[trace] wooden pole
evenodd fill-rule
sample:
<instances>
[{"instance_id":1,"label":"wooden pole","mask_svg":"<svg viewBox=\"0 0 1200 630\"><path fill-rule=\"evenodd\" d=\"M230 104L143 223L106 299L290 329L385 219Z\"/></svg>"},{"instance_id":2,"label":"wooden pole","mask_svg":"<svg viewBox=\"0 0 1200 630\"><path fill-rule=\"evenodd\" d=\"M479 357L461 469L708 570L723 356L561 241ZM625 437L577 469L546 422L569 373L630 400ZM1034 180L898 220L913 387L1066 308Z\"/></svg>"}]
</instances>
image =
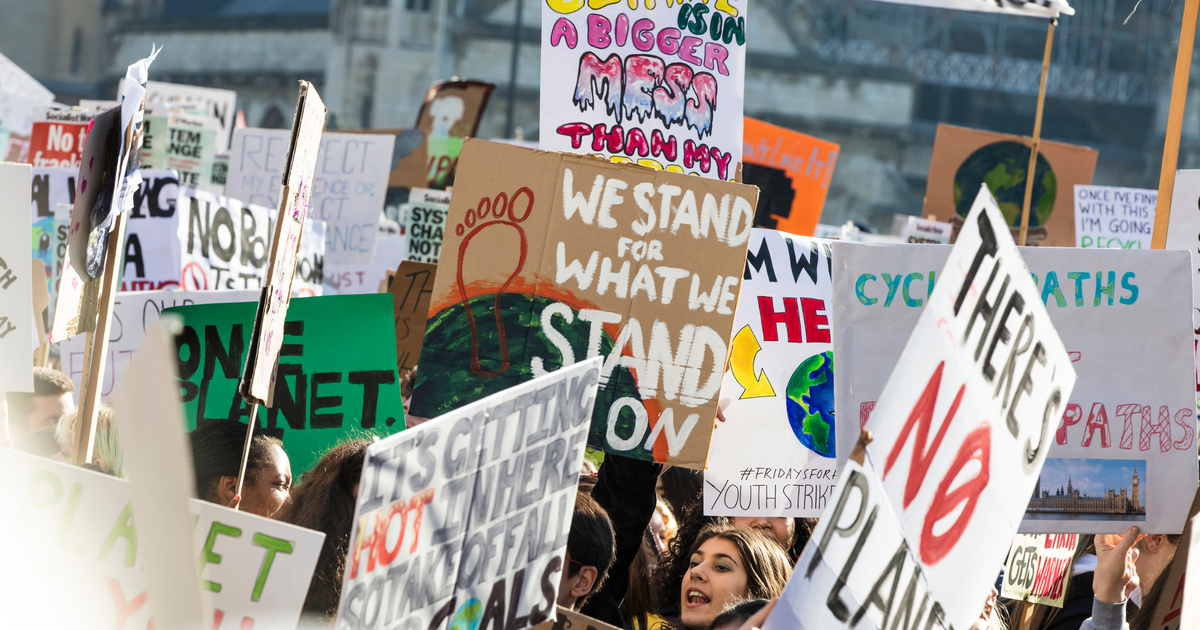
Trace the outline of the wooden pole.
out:
<instances>
[{"instance_id":1,"label":"wooden pole","mask_svg":"<svg viewBox=\"0 0 1200 630\"><path fill-rule=\"evenodd\" d=\"M127 216L122 212L115 217L110 231L105 260L104 272L96 281L101 282L95 330L87 334L85 354L85 372L81 380L83 389L80 396L79 418L76 429L76 444L73 463L78 466L91 462L93 457L94 429L99 407L99 401L108 347L109 329L115 297L119 284Z\"/></svg>"},{"instance_id":2,"label":"wooden pole","mask_svg":"<svg viewBox=\"0 0 1200 630\"><path fill-rule=\"evenodd\" d=\"M1026 186L1020 228L1018 246L1025 246L1027 241L1032 193L1034 185L1044 108L1048 70L1050 61L1055 27L1058 19L1052 17L1049 21L1044 53L1032 140L1031 154L1026 175Z\"/></svg>"},{"instance_id":3,"label":"wooden pole","mask_svg":"<svg viewBox=\"0 0 1200 630\"><path fill-rule=\"evenodd\" d=\"M252 403L251 413L245 438L237 482L235 495L239 497L242 493L243 484L254 431L257 424L257 415L258 403ZM235 505L233 509L237 510L239 506Z\"/></svg>"},{"instance_id":4,"label":"wooden pole","mask_svg":"<svg viewBox=\"0 0 1200 630\"><path fill-rule=\"evenodd\" d=\"M1200 0L1186 0L1180 36L1161 167L1155 218L1151 247L1156 250L1165 248L1171 200L1175 178L1182 126L1192 59L1198 12L1200 14Z\"/></svg>"}]
</instances>

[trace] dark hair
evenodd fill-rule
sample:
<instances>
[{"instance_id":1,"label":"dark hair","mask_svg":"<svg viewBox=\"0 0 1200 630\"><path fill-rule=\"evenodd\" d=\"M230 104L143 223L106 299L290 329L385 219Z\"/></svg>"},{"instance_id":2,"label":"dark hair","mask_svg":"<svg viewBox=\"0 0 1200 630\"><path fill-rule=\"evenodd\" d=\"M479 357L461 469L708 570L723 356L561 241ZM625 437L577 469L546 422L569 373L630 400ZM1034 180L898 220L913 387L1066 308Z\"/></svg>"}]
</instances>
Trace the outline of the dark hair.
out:
<instances>
[{"instance_id":1,"label":"dark hair","mask_svg":"<svg viewBox=\"0 0 1200 630\"><path fill-rule=\"evenodd\" d=\"M213 483L223 476L238 477L247 426L241 422L224 419L215 419L202 422L189 436L192 451L197 497L204 499ZM273 445L283 446L279 438L283 433L280 429L255 428L247 463L246 478L252 480L259 470L265 467L270 457L270 450Z\"/></svg>"},{"instance_id":2,"label":"dark hair","mask_svg":"<svg viewBox=\"0 0 1200 630\"><path fill-rule=\"evenodd\" d=\"M706 630L719 630L725 627L739 628L744 622L757 613L767 604L769 600L755 599L748 601L742 601L728 607L709 624Z\"/></svg>"},{"instance_id":3,"label":"dark hair","mask_svg":"<svg viewBox=\"0 0 1200 630\"><path fill-rule=\"evenodd\" d=\"M681 522L693 504L699 502L703 488L703 472L676 467L672 467L664 471L660 477L663 489L662 495L671 508L677 521Z\"/></svg>"},{"instance_id":4,"label":"dark hair","mask_svg":"<svg viewBox=\"0 0 1200 630\"><path fill-rule=\"evenodd\" d=\"M302 610L303 614L319 616L331 621L336 614L341 594L344 571L356 504L356 487L360 480L366 454L370 441L358 438L335 446L309 471L305 473L276 518L281 521L324 533L325 538Z\"/></svg>"},{"instance_id":5,"label":"dark hair","mask_svg":"<svg viewBox=\"0 0 1200 630\"><path fill-rule=\"evenodd\" d=\"M602 586L615 559L615 538L611 521L606 511L587 493L579 492L577 495L567 543L567 551L570 557L566 570L568 577L575 577L581 567L588 566L596 568L597 576L591 590L578 604L581 605Z\"/></svg>"},{"instance_id":6,"label":"dark hair","mask_svg":"<svg viewBox=\"0 0 1200 630\"><path fill-rule=\"evenodd\" d=\"M720 538L733 544L737 549L746 572L747 580L746 590L743 597L747 599L773 599L781 594L792 572L792 562L778 542L754 530L734 528L728 524L716 523L702 529L685 551L681 545L672 544L670 550L674 557L659 563L659 567L669 567L669 571L655 573L658 601L663 605L673 606L679 602L683 579L690 567L691 557L704 543L713 538Z\"/></svg>"},{"instance_id":7,"label":"dark hair","mask_svg":"<svg viewBox=\"0 0 1200 630\"><path fill-rule=\"evenodd\" d=\"M59 396L76 391L73 382L63 372L43 367L33 367L34 392L7 392L9 418L22 418L22 421L32 413L32 398L43 396Z\"/></svg>"},{"instance_id":8,"label":"dark hair","mask_svg":"<svg viewBox=\"0 0 1200 630\"><path fill-rule=\"evenodd\" d=\"M793 519L795 527L792 546L789 551L789 555L794 559L799 557L810 538L818 523L818 519L810 517L804 518L797 517Z\"/></svg>"},{"instance_id":9,"label":"dark hair","mask_svg":"<svg viewBox=\"0 0 1200 630\"><path fill-rule=\"evenodd\" d=\"M637 554L630 565L628 585L624 598L619 607L619 611L624 619L633 619L638 616L656 612L659 606L654 597L655 593L650 581L651 557L657 563L658 555L655 546L652 541L654 535L648 527L644 532L643 538Z\"/></svg>"}]
</instances>

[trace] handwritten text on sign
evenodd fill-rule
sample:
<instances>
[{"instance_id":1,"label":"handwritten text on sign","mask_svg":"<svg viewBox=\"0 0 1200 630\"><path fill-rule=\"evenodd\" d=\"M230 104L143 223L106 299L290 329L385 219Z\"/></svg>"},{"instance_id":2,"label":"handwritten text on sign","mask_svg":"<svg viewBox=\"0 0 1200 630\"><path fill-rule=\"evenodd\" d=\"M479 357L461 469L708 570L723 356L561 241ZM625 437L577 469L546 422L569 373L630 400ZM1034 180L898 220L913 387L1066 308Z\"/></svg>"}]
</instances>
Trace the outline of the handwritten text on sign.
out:
<instances>
[{"instance_id":1,"label":"handwritten text on sign","mask_svg":"<svg viewBox=\"0 0 1200 630\"><path fill-rule=\"evenodd\" d=\"M1075 185L1074 192L1076 246L1087 248L1150 249L1158 191L1151 190L1085 185Z\"/></svg>"}]
</instances>

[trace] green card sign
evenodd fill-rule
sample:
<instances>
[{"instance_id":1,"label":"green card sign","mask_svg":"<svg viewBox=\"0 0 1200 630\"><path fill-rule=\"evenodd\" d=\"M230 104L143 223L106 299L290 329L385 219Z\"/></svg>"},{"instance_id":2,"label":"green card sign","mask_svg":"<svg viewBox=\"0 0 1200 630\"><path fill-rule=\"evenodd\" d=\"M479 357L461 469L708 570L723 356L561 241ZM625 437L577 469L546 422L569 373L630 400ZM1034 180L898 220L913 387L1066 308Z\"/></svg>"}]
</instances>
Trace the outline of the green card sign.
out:
<instances>
[{"instance_id":1,"label":"green card sign","mask_svg":"<svg viewBox=\"0 0 1200 630\"><path fill-rule=\"evenodd\" d=\"M388 293L292 299L288 310L272 408L259 409L259 425L283 428L283 440L295 477L312 468L324 452L351 437L387 436L405 428L402 402L397 380L392 297ZM205 421L225 418L248 421L250 409L235 392L243 368L257 306L255 302L178 306L163 311L180 315L185 326L176 339L179 363L180 390L189 431Z\"/></svg>"}]
</instances>

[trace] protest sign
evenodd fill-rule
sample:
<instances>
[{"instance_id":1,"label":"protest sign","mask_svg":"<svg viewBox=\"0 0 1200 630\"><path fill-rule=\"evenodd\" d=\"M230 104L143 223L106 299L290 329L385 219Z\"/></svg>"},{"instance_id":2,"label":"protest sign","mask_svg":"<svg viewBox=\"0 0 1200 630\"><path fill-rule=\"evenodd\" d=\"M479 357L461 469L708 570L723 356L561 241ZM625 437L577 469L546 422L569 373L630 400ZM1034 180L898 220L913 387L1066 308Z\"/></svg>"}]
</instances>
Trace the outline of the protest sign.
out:
<instances>
[{"instance_id":1,"label":"protest sign","mask_svg":"<svg viewBox=\"0 0 1200 630\"><path fill-rule=\"evenodd\" d=\"M325 264L323 270L323 279L326 295L337 294L343 295L378 292L379 283L404 260L407 247L407 237L401 234L399 225L387 219L381 219L374 258L372 262L364 264Z\"/></svg>"},{"instance_id":2,"label":"protest sign","mask_svg":"<svg viewBox=\"0 0 1200 630\"><path fill-rule=\"evenodd\" d=\"M77 172L81 162L82 150L86 139L88 123L97 112L90 110L72 110L52 108L38 108L34 114L29 156L31 164L36 168L53 168L70 169Z\"/></svg>"},{"instance_id":3,"label":"protest sign","mask_svg":"<svg viewBox=\"0 0 1200 630\"><path fill-rule=\"evenodd\" d=\"M457 164L464 139L475 136L494 86L493 84L477 81L452 80L435 82L427 91L415 125L416 134L400 133L396 142L410 145L419 137L422 141L412 149L403 153L395 165L390 186L403 185L443 189L454 182Z\"/></svg>"},{"instance_id":4,"label":"protest sign","mask_svg":"<svg viewBox=\"0 0 1200 630\"><path fill-rule=\"evenodd\" d=\"M108 398L140 345L147 327L158 320L162 310L173 307L206 304L253 302L257 300L260 291L200 291L156 290L157 291L118 292L114 299L111 328L107 353L104 359L105 369L99 393L103 401ZM60 342L61 369L75 384L76 399L82 387L81 378L83 374L85 346L83 337L77 336Z\"/></svg>"},{"instance_id":5,"label":"protest sign","mask_svg":"<svg viewBox=\"0 0 1200 630\"><path fill-rule=\"evenodd\" d=\"M50 102L55 99L55 95L47 89L15 63L0 53L0 93L11 94L29 99Z\"/></svg>"},{"instance_id":6,"label":"protest sign","mask_svg":"<svg viewBox=\"0 0 1200 630\"><path fill-rule=\"evenodd\" d=\"M900 234L907 243L918 244L946 244L950 243L953 231L953 225L947 222L935 221L909 215L906 220Z\"/></svg>"},{"instance_id":7,"label":"protest sign","mask_svg":"<svg viewBox=\"0 0 1200 630\"><path fill-rule=\"evenodd\" d=\"M32 171L31 192L31 239L33 256L44 263L49 278L53 278L55 273L56 243L55 223L57 206L64 204L72 204L75 196L75 183L78 169L54 168L54 169L34 167ZM53 293L54 289L53 280L49 280L48 289ZM61 259L61 253L56 255Z\"/></svg>"},{"instance_id":8,"label":"protest sign","mask_svg":"<svg viewBox=\"0 0 1200 630\"><path fill-rule=\"evenodd\" d=\"M556 606L556 619L552 621L547 621L537 626L534 626L534 630L618 630L617 628L598 620L583 615L569 608Z\"/></svg>"},{"instance_id":9,"label":"protest sign","mask_svg":"<svg viewBox=\"0 0 1200 630\"><path fill-rule=\"evenodd\" d=\"M830 244L757 227L751 232L728 364L724 373L719 397L723 418L714 429L704 479L704 511L707 515L820 517L837 478L837 449L841 448L845 459L853 442L837 442L834 418L834 357L830 321L833 317Z\"/></svg>"},{"instance_id":10,"label":"protest sign","mask_svg":"<svg viewBox=\"0 0 1200 630\"><path fill-rule=\"evenodd\" d=\"M1032 17L1057 18L1060 14L1069 15L1074 15L1074 11L1065 0L881 0L885 2L961 10L1002 13Z\"/></svg>"},{"instance_id":11,"label":"protest sign","mask_svg":"<svg viewBox=\"0 0 1200 630\"><path fill-rule=\"evenodd\" d=\"M1020 225L1030 153L1031 138L939 124L935 138L925 196L923 215L933 215L940 221L962 220L971 206L973 194L986 179L1010 228ZM1046 229L1043 246L1075 247L1073 208L1074 185L1090 185L1099 152L1090 148L1047 141L1040 141L1029 221L1031 245L1039 237L1041 227Z\"/></svg>"},{"instance_id":12,"label":"protest sign","mask_svg":"<svg viewBox=\"0 0 1200 630\"><path fill-rule=\"evenodd\" d=\"M760 197L756 213L755 226L769 228L800 235L809 235L813 233L821 215L840 148L837 144L745 116L744 121L742 161L743 165L742 182L760 187Z\"/></svg>"},{"instance_id":13,"label":"protest sign","mask_svg":"<svg viewBox=\"0 0 1200 630\"><path fill-rule=\"evenodd\" d=\"M743 151L743 112L748 0L725 0L715 5L688 3L629 4L621 3L594 4L586 9L583 2L547 1L542 8L542 38L540 124L540 146L543 150L599 153L612 159L724 180L733 180Z\"/></svg>"},{"instance_id":14,"label":"protest sign","mask_svg":"<svg viewBox=\"0 0 1200 630\"><path fill-rule=\"evenodd\" d=\"M234 126L236 92L229 90L215 89L153 81L148 81L146 85L146 106L160 105L167 110L177 107L196 109L206 112L219 123L218 148L222 150L229 146L230 136Z\"/></svg>"},{"instance_id":15,"label":"protest sign","mask_svg":"<svg viewBox=\"0 0 1200 630\"><path fill-rule=\"evenodd\" d=\"M1124 528L1123 521L1135 521L1145 533L1177 533L1184 526L1185 507L1176 500L1179 492L1192 493L1196 487L1194 392L1189 374L1194 366L1193 349L1178 341L1192 337L1189 260L1180 252L1022 248L1040 297L1071 356L1079 378L1071 397L1053 419L1055 431L1041 479L1020 531L1032 533L1110 533ZM839 439L850 440L875 407L888 375L931 294L945 279L939 273L949 253L949 247L865 246L834 244L835 347L842 369L838 382L838 417L858 420L839 426ZM1133 371L1116 367L1133 364L1142 366Z\"/></svg>"},{"instance_id":16,"label":"protest sign","mask_svg":"<svg viewBox=\"0 0 1200 630\"><path fill-rule=\"evenodd\" d=\"M39 100L33 100L9 93L0 92L0 161L18 162L25 163L29 162L29 154L35 110L41 107L54 106L54 104Z\"/></svg>"},{"instance_id":17,"label":"protest sign","mask_svg":"<svg viewBox=\"0 0 1200 630\"><path fill-rule=\"evenodd\" d=\"M0 449L0 473L6 481L0 495L22 518L7 518L0 522L0 557L5 557L7 596L25 603L9 612L14 627L91 627L146 628L154 605L147 595L147 579L140 569L147 551L141 543L147 527L140 516L134 525L133 492L129 481L6 449ZM199 574L212 601L213 617L204 627L247 627L290 630L295 627L324 538L323 534L193 499L189 504L192 517L188 567L196 569L196 558L206 558Z\"/></svg>"},{"instance_id":18,"label":"protest sign","mask_svg":"<svg viewBox=\"0 0 1200 630\"><path fill-rule=\"evenodd\" d=\"M409 201L405 210L408 218L406 234L408 245L406 259L419 262L437 264L439 260L451 199L450 193L428 189L414 189L410 192Z\"/></svg>"},{"instance_id":19,"label":"protest sign","mask_svg":"<svg viewBox=\"0 0 1200 630\"><path fill-rule=\"evenodd\" d=\"M601 359L593 358L490 396L368 447L357 499L336 628L371 630L402 621L405 628L459 627L455 620L472 619L461 626L523 630L553 617L560 573L567 571L564 558L593 404L596 400ZM390 532L399 529L393 545Z\"/></svg>"},{"instance_id":20,"label":"protest sign","mask_svg":"<svg viewBox=\"0 0 1200 630\"><path fill-rule=\"evenodd\" d=\"M282 343L274 395L275 405L259 415L260 426L283 428L283 442L296 477L311 468L326 451L350 437L361 435L387 435L404 429L405 421L397 379L392 298L384 294L298 298L292 302L280 335ZM251 337L257 303L240 302L172 307L163 311L179 313L184 319L184 331L178 336L180 384L188 430L212 418L227 418L244 421L251 409L236 392Z\"/></svg>"},{"instance_id":21,"label":"protest sign","mask_svg":"<svg viewBox=\"0 0 1200 630\"><path fill-rule=\"evenodd\" d=\"M1075 185L1075 230L1077 247L1094 248L1150 249L1152 238L1156 203L1158 194L1157 190Z\"/></svg>"},{"instance_id":22,"label":"protest sign","mask_svg":"<svg viewBox=\"0 0 1200 630\"><path fill-rule=\"evenodd\" d=\"M1001 597L1062 608L1066 587L1070 578L1079 537L1075 534L1018 534L1013 540L1005 567Z\"/></svg>"},{"instance_id":23,"label":"protest sign","mask_svg":"<svg viewBox=\"0 0 1200 630\"><path fill-rule=\"evenodd\" d=\"M395 273L388 288L393 300L398 372L402 375L407 371L414 369L420 358L436 273L436 265L412 261L402 261Z\"/></svg>"},{"instance_id":24,"label":"protest sign","mask_svg":"<svg viewBox=\"0 0 1200 630\"><path fill-rule=\"evenodd\" d=\"M866 618L868 627L886 628L904 618L904 626L970 627L988 596L1051 444L1054 423L1070 398L1075 372L993 197L982 187L940 276L867 425L874 436L861 462L848 461L811 540L797 562L795 573L764 626L765 630L784 628L850 628ZM834 244L838 268L846 264ZM895 596L901 582L908 584L901 598Z\"/></svg>"},{"instance_id":25,"label":"protest sign","mask_svg":"<svg viewBox=\"0 0 1200 630\"><path fill-rule=\"evenodd\" d=\"M432 417L586 357L605 356L590 440L611 452L703 470L706 461L739 285L744 268L757 191L753 187L569 154L555 154L479 140L465 142L444 241L445 263L437 276L411 410L417 416Z\"/></svg>"},{"instance_id":26,"label":"protest sign","mask_svg":"<svg viewBox=\"0 0 1200 630\"><path fill-rule=\"evenodd\" d=\"M166 136L155 150L162 150L166 168L176 170L181 185L209 190L211 186L213 164L216 155L218 139L221 132L219 120L210 116L199 116L182 112L177 109L171 111L168 120Z\"/></svg>"},{"instance_id":27,"label":"protest sign","mask_svg":"<svg viewBox=\"0 0 1200 630\"><path fill-rule=\"evenodd\" d=\"M33 319L33 295L29 249L31 230L30 214L31 194L31 169L27 164L0 164L0 213L0 391L33 392L33 357L29 341L36 336Z\"/></svg>"},{"instance_id":28,"label":"protest sign","mask_svg":"<svg viewBox=\"0 0 1200 630\"><path fill-rule=\"evenodd\" d=\"M1196 516L1200 509L1200 491L1194 497L1189 512L1186 525L1172 561L1157 579L1165 582L1153 613L1151 629L1174 630L1189 629L1195 627L1191 622L1197 618L1195 606L1197 603L1194 596L1189 600L1187 591L1196 588L1197 581L1188 582L1185 578L1195 561L1190 546L1196 536ZM1191 614L1187 610L1189 601L1192 603Z\"/></svg>"},{"instance_id":29,"label":"protest sign","mask_svg":"<svg viewBox=\"0 0 1200 630\"><path fill-rule=\"evenodd\" d=\"M181 243L178 233L177 197L180 193L179 181L172 170L144 170L140 171L142 181L134 195L134 204L128 216L121 291L154 290L179 287L181 272Z\"/></svg>"},{"instance_id":30,"label":"protest sign","mask_svg":"<svg viewBox=\"0 0 1200 630\"><path fill-rule=\"evenodd\" d=\"M1200 170L1180 170L1176 176L1170 206L1165 245L1167 249L1190 251L1193 279L1200 273L1200 196ZM1200 348L1200 319L1194 310L1193 321L1194 337L1193 350ZM1200 307L1200 286L1193 282L1193 307ZM1196 404L1200 407L1200 368L1195 373Z\"/></svg>"},{"instance_id":31,"label":"protest sign","mask_svg":"<svg viewBox=\"0 0 1200 630\"><path fill-rule=\"evenodd\" d=\"M327 223L327 262L342 264L366 264L372 261L378 223L384 204L395 136L335 133L331 132L320 135L320 147L316 154L310 205L310 217ZM249 203L274 208L279 206L280 182L288 154L291 131L246 128L234 130L226 183L226 195Z\"/></svg>"},{"instance_id":32,"label":"protest sign","mask_svg":"<svg viewBox=\"0 0 1200 630\"><path fill-rule=\"evenodd\" d=\"M81 282L91 279L87 269L87 255L88 237L92 229L92 209L101 193L115 175L115 163L111 165L108 147L110 134L116 125L119 131L120 119L120 108L115 108L93 117L91 132L86 135L76 187L77 191L68 238L69 259L75 274Z\"/></svg>"}]
</instances>

